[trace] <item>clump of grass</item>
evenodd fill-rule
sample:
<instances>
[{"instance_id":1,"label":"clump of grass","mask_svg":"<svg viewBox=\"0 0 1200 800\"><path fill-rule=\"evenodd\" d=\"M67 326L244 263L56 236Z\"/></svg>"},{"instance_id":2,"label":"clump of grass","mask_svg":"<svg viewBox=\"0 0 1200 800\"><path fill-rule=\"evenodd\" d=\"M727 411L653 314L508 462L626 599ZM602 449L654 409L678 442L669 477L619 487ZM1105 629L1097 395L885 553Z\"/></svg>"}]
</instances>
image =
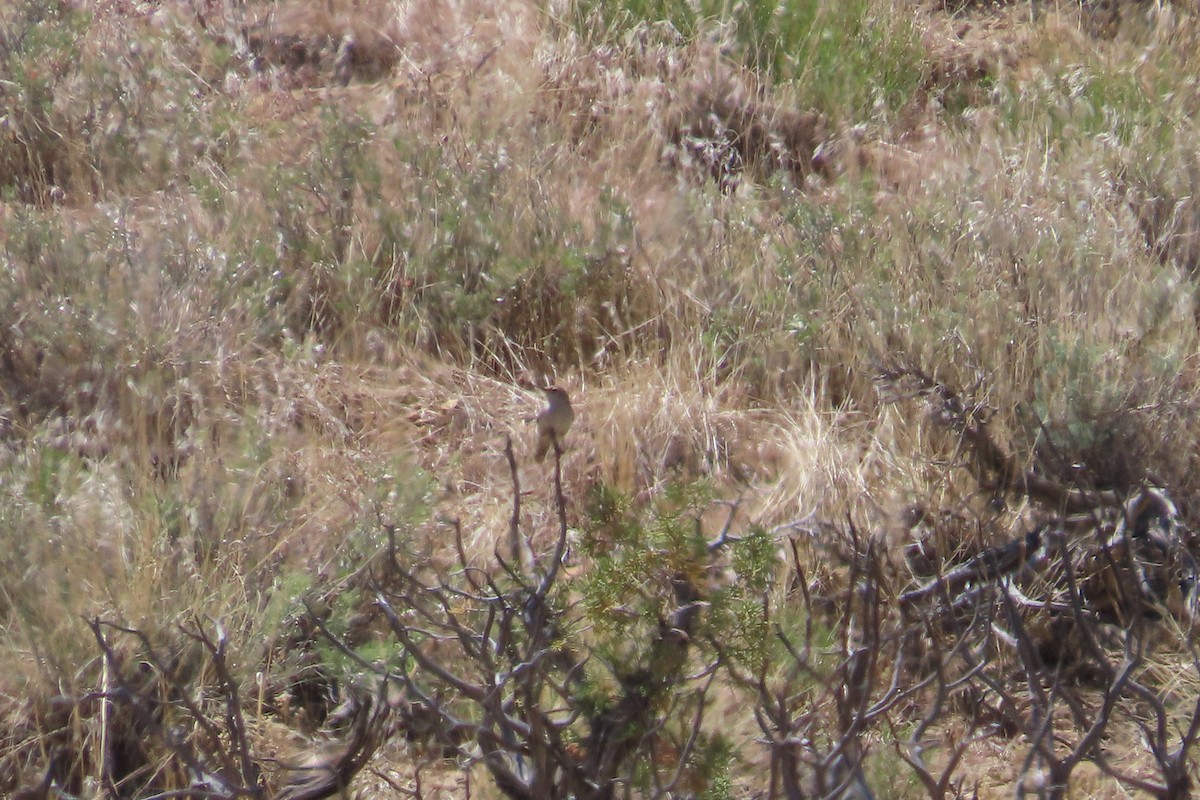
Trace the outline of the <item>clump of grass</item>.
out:
<instances>
[{"instance_id":1,"label":"clump of grass","mask_svg":"<svg viewBox=\"0 0 1200 800\"><path fill-rule=\"evenodd\" d=\"M69 3L17 2L0 19L8 80L0 98L0 113L7 121L7 132L0 144L0 190L25 203L85 203L85 199L136 187L139 192L157 190L184 165L203 159L220 161L231 153L237 144L224 101L199 74L206 73L218 80L235 65L218 44L197 48L143 22L94 16L89 9Z\"/></svg>"},{"instance_id":2,"label":"clump of grass","mask_svg":"<svg viewBox=\"0 0 1200 800\"><path fill-rule=\"evenodd\" d=\"M710 36L721 40L739 62L769 81L796 84L800 105L812 107L840 120L892 115L906 104L921 83L921 52L915 31L904 17L886 4L863 0L836 6L825 2L795 3L761 0L734 4L631 0L620 4L580 2L574 5L576 30L587 39L619 39L643 27L663 26L689 41Z\"/></svg>"},{"instance_id":3,"label":"clump of grass","mask_svg":"<svg viewBox=\"0 0 1200 800\"><path fill-rule=\"evenodd\" d=\"M78 147L80 141L59 131L52 118L56 89L74 67L79 54L78 39L86 22L82 14L62 4L18 3L8 9L0 23L2 27L6 72L13 79L0 98L4 115L13 127L0 152L0 170L7 176L5 188L26 202L48 201L50 189L67 180L72 167L67 156L68 148Z\"/></svg>"}]
</instances>

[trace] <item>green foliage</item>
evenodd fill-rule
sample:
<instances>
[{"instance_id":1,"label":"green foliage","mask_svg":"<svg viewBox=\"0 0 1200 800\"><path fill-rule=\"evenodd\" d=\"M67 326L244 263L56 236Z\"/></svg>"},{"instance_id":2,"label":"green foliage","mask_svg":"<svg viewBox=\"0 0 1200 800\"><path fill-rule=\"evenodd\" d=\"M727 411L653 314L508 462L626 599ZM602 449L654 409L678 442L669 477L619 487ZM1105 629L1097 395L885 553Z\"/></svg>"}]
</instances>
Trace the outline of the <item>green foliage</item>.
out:
<instances>
[{"instance_id":1,"label":"green foliage","mask_svg":"<svg viewBox=\"0 0 1200 800\"><path fill-rule=\"evenodd\" d=\"M586 510L588 521L583 533L583 549L595 558L594 566L583 580L580 589L585 622L594 626L598 636L597 648L609 663L628 665L638 664L644 654L630 651L631 644L650 640L649 635L674 607L675 601L671 591L672 578L678 572L693 574L704 569L702 554L704 543L698 527L690 523L686 501L681 508L665 500L653 513L645 515L611 487L599 486L592 490ZM688 490L674 486L675 500L681 500Z\"/></svg>"},{"instance_id":2,"label":"green foliage","mask_svg":"<svg viewBox=\"0 0 1200 800\"><path fill-rule=\"evenodd\" d=\"M873 749L871 755L865 762L865 771L866 784L874 790L876 797L888 800L920 800L928 795L913 771L907 765L892 746L882 746Z\"/></svg>"},{"instance_id":3,"label":"green foliage","mask_svg":"<svg viewBox=\"0 0 1200 800\"><path fill-rule=\"evenodd\" d=\"M328 673L340 679L365 676L359 659L386 669L398 669L404 649L392 638L371 638L355 645L353 656L331 644L329 639L322 635L315 638L315 647L319 662ZM360 589L350 589L339 596L327 607L329 612L325 622L326 629L341 641L345 641L351 622L361 610L364 604L363 593Z\"/></svg>"},{"instance_id":4,"label":"green foliage","mask_svg":"<svg viewBox=\"0 0 1200 800\"><path fill-rule=\"evenodd\" d=\"M732 556L732 566L739 579L739 583L749 595L759 594L767 590L772 576L776 568L776 544L770 535L759 526L754 526L737 542L733 545Z\"/></svg>"},{"instance_id":5,"label":"green foliage","mask_svg":"<svg viewBox=\"0 0 1200 800\"><path fill-rule=\"evenodd\" d=\"M717 586L710 598L709 625L724 649L727 656L757 671L766 655L771 632L771 624L764 610L764 603L776 566L775 544L764 530L755 526L738 541L732 543L730 557L731 574Z\"/></svg>"},{"instance_id":6,"label":"green foliage","mask_svg":"<svg viewBox=\"0 0 1200 800\"><path fill-rule=\"evenodd\" d=\"M301 599L309 593L313 584L312 576L302 571L291 570L281 574L276 577L264 608L261 613L262 630L270 636L279 633L284 625L285 621L299 613L304 613Z\"/></svg>"},{"instance_id":7,"label":"green foliage","mask_svg":"<svg viewBox=\"0 0 1200 800\"><path fill-rule=\"evenodd\" d=\"M1040 75L1039 79L1016 89L1012 87L1001 93L1001 105L1013 126L1025 128L1069 149L1079 144L1089 144L1094 137L1103 137L1115 143L1126 144L1149 136L1160 146L1169 146L1179 124L1178 111L1155 94L1148 92L1144 81L1134 70L1127 68L1112 69L1108 64L1085 61L1069 69Z\"/></svg>"},{"instance_id":8,"label":"green foliage","mask_svg":"<svg viewBox=\"0 0 1200 800\"><path fill-rule=\"evenodd\" d=\"M561 198L513 180L516 171L510 151L519 145L501 140L483 142L467 157L439 144L393 141L407 179L400 200L366 182L362 186L369 237L379 241L372 254L363 303L383 325L398 326L407 339L447 355L461 355L483 347L494 352L532 352L561 364L586 363L595 355L596 341L623 347L640 321L651 314L653 296L640 293L627 259L633 238L631 209L611 191L603 194L589 234L566 209ZM518 215L496 212L516 202L526 209Z\"/></svg>"},{"instance_id":9,"label":"green foliage","mask_svg":"<svg viewBox=\"0 0 1200 800\"><path fill-rule=\"evenodd\" d=\"M909 22L889 4L873 0L858 0L837 4L823 0L749 0L732 4L713 0L625 0L619 3L578 0L574 6L575 29L587 38L624 36L628 31L664 24L687 40L710 35L721 37L740 61L766 79L795 85L804 103L838 118L860 118L898 112L918 88L923 70L918 35Z\"/></svg>"},{"instance_id":10,"label":"green foliage","mask_svg":"<svg viewBox=\"0 0 1200 800\"><path fill-rule=\"evenodd\" d=\"M330 564L339 579L347 577L381 555L387 547L387 530L380 525L378 514L383 514L390 524L402 531L416 529L430 517L436 483L431 475L406 458L398 457L374 470L371 479L374 496L370 498L370 507L375 513L364 513L355 526L338 545L334 562Z\"/></svg>"},{"instance_id":11,"label":"green foliage","mask_svg":"<svg viewBox=\"0 0 1200 800\"><path fill-rule=\"evenodd\" d=\"M241 260L251 268L240 273L241 293L253 296L263 336L279 341L285 329L298 336L317 332L328 343L360 319L372 320L378 301L370 280L370 267L352 241L359 193L377 194L379 180L366 149L375 132L366 120L325 107L306 158L246 165L241 175L260 196L268 215L253 215L239 222L237 232L244 249Z\"/></svg>"},{"instance_id":12,"label":"green foliage","mask_svg":"<svg viewBox=\"0 0 1200 800\"><path fill-rule=\"evenodd\" d=\"M88 22L87 15L64 2L39 2L35 0L22 0L7 8L0 19L0 72L6 76L6 84L0 92L0 118L13 127L0 141L0 187L28 201L45 200L49 189L66 166L62 153L73 144L62 130L54 126L54 101L59 88L79 69L79 39Z\"/></svg>"},{"instance_id":13,"label":"green foliage","mask_svg":"<svg viewBox=\"0 0 1200 800\"><path fill-rule=\"evenodd\" d=\"M700 519L712 501L712 488L700 482L671 484L652 509L635 509L628 499L608 486L596 486L589 496L582 548L595 562L579 587L585 622L596 630L595 648L608 662L625 666L639 663L646 654L629 648L631 642L652 640L652 632L678 608L679 600L672 591L677 578L705 588L703 632L721 642L731 656L749 660L762 659L769 626L762 612L763 593L767 590L774 564L774 547L768 535L759 528L724 546L730 551L728 574L716 566Z\"/></svg>"},{"instance_id":14,"label":"green foliage","mask_svg":"<svg viewBox=\"0 0 1200 800\"><path fill-rule=\"evenodd\" d=\"M5 611L0 621L11 622L7 612L16 610L20 616L44 622L54 615L56 604L69 601L72 585L70 564L61 563L63 556L73 548L77 534L72 518L72 500L87 479L83 460L61 447L44 446L26 450L10 461L0 475L0 505L4 510L0 532L0 549L5 555L0 560L0 573L5 587L0 605ZM103 581L101 569L91 578ZM93 565L102 568L103 564L93 560Z\"/></svg>"},{"instance_id":15,"label":"green foliage","mask_svg":"<svg viewBox=\"0 0 1200 800\"><path fill-rule=\"evenodd\" d=\"M76 479L82 464L69 452L57 447L47 447L40 450L34 457L29 470L30 481L25 485L25 495L44 513L52 516L60 511L62 501L71 494L74 487L66 485Z\"/></svg>"},{"instance_id":16,"label":"green foliage","mask_svg":"<svg viewBox=\"0 0 1200 800\"><path fill-rule=\"evenodd\" d=\"M732 740L718 732L703 737L697 749L695 760L699 766L697 780L704 788L699 796L701 800L727 800L733 793L732 767L737 758L737 750Z\"/></svg>"}]
</instances>

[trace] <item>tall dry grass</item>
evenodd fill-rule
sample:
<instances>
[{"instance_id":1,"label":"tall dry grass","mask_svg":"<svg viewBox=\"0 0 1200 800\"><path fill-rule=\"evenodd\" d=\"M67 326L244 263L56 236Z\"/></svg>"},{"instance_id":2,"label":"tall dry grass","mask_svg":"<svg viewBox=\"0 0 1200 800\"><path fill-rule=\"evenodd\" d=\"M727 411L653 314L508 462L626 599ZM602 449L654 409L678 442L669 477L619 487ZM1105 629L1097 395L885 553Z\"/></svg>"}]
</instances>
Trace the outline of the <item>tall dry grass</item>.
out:
<instances>
[{"instance_id":1,"label":"tall dry grass","mask_svg":"<svg viewBox=\"0 0 1200 800\"><path fill-rule=\"evenodd\" d=\"M320 595L335 608L352 575L382 544L382 523L402 523L431 559L447 546L438 517L461 518L475 557L485 561L505 527L508 483L498 444L511 433L523 454L537 400L517 382L543 375L569 387L580 411L564 467L572 496L603 482L646 502L673 482L708 480L767 524L846 517L881 527L912 502L979 516L993 508L923 422L880 405L870 378L887 359L916 362L997 410L995 425L1018 456L1048 475L1101 489L1163 483L1190 515L1196 502L1195 85L1196 20L1186 7L1132 8L1114 41L1092 40L1068 7L1031 26L1016 7L987 16L1002 54L963 66L954 27L984 23L926 8L902 17L888 0L841 5L745 3L759 17L713 21L686 4L462 3L268 4L146 8L131 3L17 3L0 13L0 193L0 476L0 690L11 729L0 774L4 792L38 772L49 733L28 722L46 697L82 695L97 685L98 655L83 620L100 615L142 628L183 652L175 626L193 617L220 619L242 645L235 660L248 687L277 661L300 595ZM82 788L99 768L82 755L71 773ZM549 497L545 476L524 465L529 491Z\"/></svg>"}]
</instances>

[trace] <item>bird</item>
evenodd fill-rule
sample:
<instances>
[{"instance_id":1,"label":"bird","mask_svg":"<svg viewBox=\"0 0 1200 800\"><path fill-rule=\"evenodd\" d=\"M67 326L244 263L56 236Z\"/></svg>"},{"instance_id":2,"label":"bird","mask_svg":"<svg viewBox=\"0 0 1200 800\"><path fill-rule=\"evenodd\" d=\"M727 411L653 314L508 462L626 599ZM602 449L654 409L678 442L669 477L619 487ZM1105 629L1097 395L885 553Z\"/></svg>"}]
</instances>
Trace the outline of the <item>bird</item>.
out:
<instances>
[{"instance_id":1,"label":"bird","mask_svg":"<svg viewBox=\"0 0 1200 800\"><path fill-rule=\"evenodd\" d=\"M552 445L560 447L574 420L574 413L567 392L559 386L551 386L543 387L549 405L537 415L536 421L538 430L538 440L535 459L538 463L542 462Z\"/></svg>"}]
</instances>

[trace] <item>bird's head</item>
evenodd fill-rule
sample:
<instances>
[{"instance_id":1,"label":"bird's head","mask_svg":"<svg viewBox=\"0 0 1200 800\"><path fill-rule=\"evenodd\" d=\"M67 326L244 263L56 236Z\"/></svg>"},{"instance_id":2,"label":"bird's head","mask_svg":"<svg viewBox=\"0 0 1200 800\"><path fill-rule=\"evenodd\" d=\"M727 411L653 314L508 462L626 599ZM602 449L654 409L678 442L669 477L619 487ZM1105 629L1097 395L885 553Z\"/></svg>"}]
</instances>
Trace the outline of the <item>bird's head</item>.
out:
<instances>
[{"instance_id":1,"label":"bird's head","mask_svg":"<svg viewBox=\"0 0 1200 800\"><path fill-rule=\"evenodd\" d=\"M563 405L561 404L569 405L570 401L567 392L562 387L555 385L541 387L547 398L548 403L552 406Z\"/></svg>"}]
</instances>

